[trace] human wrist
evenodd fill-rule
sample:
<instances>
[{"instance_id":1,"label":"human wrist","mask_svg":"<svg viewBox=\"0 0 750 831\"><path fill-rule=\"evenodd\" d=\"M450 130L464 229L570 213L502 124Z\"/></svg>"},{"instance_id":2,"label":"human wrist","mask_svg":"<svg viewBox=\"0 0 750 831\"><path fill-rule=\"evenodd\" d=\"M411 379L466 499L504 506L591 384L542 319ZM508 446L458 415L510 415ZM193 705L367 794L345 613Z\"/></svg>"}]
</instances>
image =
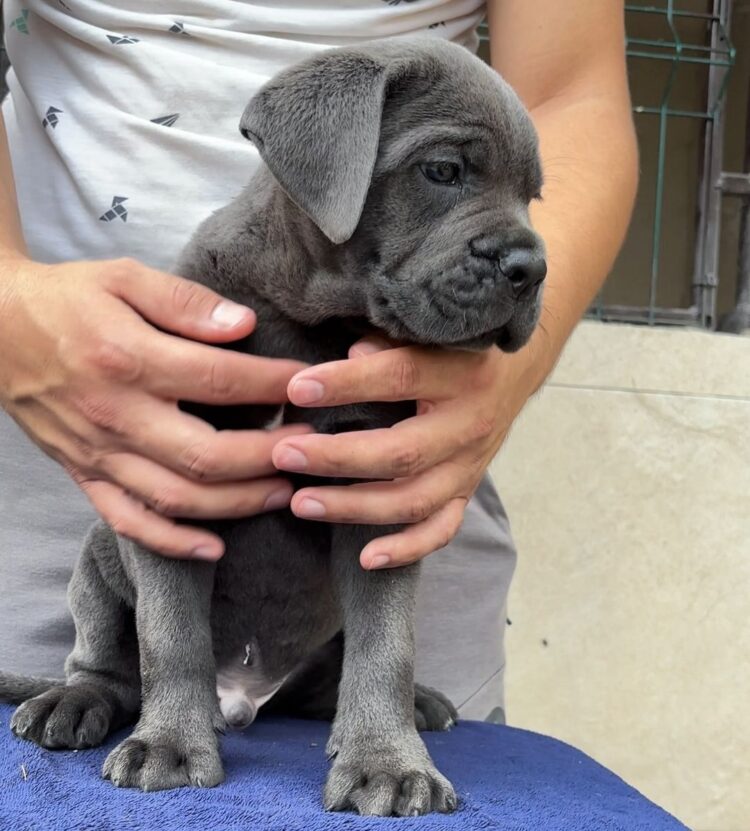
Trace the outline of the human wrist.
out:
<instances>
[{"instance_id":1,"label":"human wrist","mask_svg":"<svg viewBox=\"0 0 750 831\"><path fill-rule=\"evenodd\" d=\"M30 273L44 267L40 264L36 263L23 253L16 250L2 250L0 252L0 321L4 318L19 299L22 286L27 283Z\"/></svg>"}]
</instances>

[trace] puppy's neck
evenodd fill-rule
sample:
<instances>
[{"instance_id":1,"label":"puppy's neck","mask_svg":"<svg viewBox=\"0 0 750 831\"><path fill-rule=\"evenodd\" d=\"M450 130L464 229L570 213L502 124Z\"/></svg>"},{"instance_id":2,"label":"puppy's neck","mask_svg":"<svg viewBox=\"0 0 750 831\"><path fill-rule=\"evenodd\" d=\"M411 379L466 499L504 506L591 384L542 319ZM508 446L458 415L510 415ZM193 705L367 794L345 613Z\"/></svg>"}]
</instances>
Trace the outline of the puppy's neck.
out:
<instances>
[{"instance_id":1,"label":"puppy's neck","mask_svg":"<svg viewBox=\"0 0 750 831\"><path fill-rule=\"evenodd\" d=\"M366 299L360 287L366 276L357 272L362 268L343 247L334 245L283 191L267 168L263 166L238 198L253 253L251 274L243 275L263 297L283 314L308 327L332 318L364 319L367 311Z\"/></svg>"}]
</instances>

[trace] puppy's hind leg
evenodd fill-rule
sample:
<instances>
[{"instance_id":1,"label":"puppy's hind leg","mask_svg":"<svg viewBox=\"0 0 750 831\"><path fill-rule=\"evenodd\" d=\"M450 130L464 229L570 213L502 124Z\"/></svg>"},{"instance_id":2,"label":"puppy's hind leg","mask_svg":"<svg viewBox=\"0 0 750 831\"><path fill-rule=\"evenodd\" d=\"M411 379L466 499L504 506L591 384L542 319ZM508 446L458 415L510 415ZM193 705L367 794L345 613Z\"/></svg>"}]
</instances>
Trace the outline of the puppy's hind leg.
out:
<instances>
[{"instance_id":1,"label":"puppy's hind leg","mask_svg":"<svg viewBox=\"0 0 750 831\"><path fill-rule=\"evenodd\" d=\"M67 682L53 686L19 706L11 721L11 728L16 735L49 748L85 748L99 745L108 733L132 719L138 711L140 695L137 648L132 608L125 602L130 587L123 570L114 532L99 522L90 532L76 566L69 588L69 600L76 627L76 644L66 663Z\"/></svg>"},{"instance_id":2,"label":"puppy's hind leg","mask_svg":"<svg viewBox=\"0 0 750 831\"><path fill-rule=\"evenodd\" d=\"M337 712L328 748L330 756L336 756L325 787L324 800L327 810L353 809L364 815L411 816L437 811L450 812L456 807L456 798L452 786L437 770L416 730L413 671L414 659L414 607L418 567L366 572L360 567L357 555L366 542L383 531L360 526L339 526L334 529L333 557L336 581L343 609L345 649Z\"/></svg>"}]
</instances>

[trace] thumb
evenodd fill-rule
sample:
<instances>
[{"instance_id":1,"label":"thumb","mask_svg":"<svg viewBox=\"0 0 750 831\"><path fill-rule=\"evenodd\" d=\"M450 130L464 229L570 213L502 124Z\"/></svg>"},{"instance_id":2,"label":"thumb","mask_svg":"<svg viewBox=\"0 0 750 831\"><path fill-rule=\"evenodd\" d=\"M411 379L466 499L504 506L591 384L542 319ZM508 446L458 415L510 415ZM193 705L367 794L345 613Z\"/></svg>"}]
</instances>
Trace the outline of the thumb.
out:
<instances>
[{"instance_id":1,"label":"thumb","mask_svg":"<svg viewBox=\"0 0 750 831\"><path fill-rule=\"evenodd\" d=\"M138 263L127 264L128 273L116 281L113 292L151 323L169 332L198 340L214 342L228 342L244 337L252 331L256 322L256 315L250 308L233 302L200 284L184 278L146 267Z\"/></svg>"}]
</instances>

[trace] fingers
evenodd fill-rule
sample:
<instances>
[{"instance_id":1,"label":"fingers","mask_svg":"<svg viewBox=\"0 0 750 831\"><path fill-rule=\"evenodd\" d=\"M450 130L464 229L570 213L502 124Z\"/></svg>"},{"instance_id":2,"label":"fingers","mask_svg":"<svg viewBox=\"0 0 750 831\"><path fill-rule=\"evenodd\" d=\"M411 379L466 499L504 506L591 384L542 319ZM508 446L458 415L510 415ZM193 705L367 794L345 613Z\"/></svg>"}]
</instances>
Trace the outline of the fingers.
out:
<instances>
[{"instance_id":1,"label":"fingers","mask_svg":"<svg viewBox=\"0 0 750 831\"><path fill-rule=\"evenodd\" d=\"M148 549L169 557L189 559L216 560L224 554L224 543L219 537L204 530L179 524L158 515L130 496L118 486L104 480L91 480L74 470L70 472L100 515L118 534L133 540Z\"/></svg>"},{"instance_id":2,"label":"fingers","mask_svg":"<svg viewBox=\"0 0 750 831\"><path fill-rule=\"evenodd\" d=\"M134 392L118 393L114 395L102 393L74 399L77 408L71 408L68 401L50 400L36 431L45 430L48 434L53 426L45 427L45 421L54 418L53 434L65 439L64 456L81 469L94 473L110 452L128 451L149 458L190 479L209 482L220 481L233 481L277 474L271 458L272 449L279 440L307 433L312 429L304 424L289 425L271 430L217 430L197 416L182 411L174 404Z\"/></svg>"},{"instance_id":3,"label":"fingers","mask_svg":"<svg viewBox=\"0 0 750 831\"><path fill-rule=\"evenodd\" d=\"M176 517L186 519L221 519L247 517L268 510L276 509L287 506L292 496L292 486L280 478L270 478L222 483L195 483L145 458L126 453L108 455L103 461L102 467L108 478L115 482L162 517Z\"/></svg>"},{"instance_id":4,"label":"fingers","mask_svg":"<svg viewBox=\"0 0 750 831\"><path fill-rule=\"evenodd\" d=\"M483 383L485 378L475 371L487 362L487 353L452 352L447 350L432 350L414 347L402 347L384 350L347 360L328 363L305 369L291 379L288 389L289 401L299 406L324 406L373 401L393 401L419 399L447 399L455 396L456 392L470 377L476 383Z\"/></svg>"},{"instance_id":5,"label":"fingers","mask_svg":"<svg viewBox=\"0 0 750 831\"><path fill-rule=\"evenodd\" d=\"M410 526L398 533L385 536L372 541L361 551L360 562L364 569L376 569L403 566L415 562L449 544L459 531L463 520L467 500L463 498L454 498L426 520Z\"/></svg>"},{"instance_id":6,"label":"fingers","mask_svg":"<svg viewBox=\"0 0 750 831\"><path fill-rule=\"evenodd\" d=\"M151 323L163 329L186 337L217 342L231 341L248 335L255 326L256 319L255 314L251 309L227 300L204 286L189 280L147 267L137 262L125 259L108 264L105 278L110 291L124 301Z\"/></svg>"},{"instance_id":7,"label":"fingers","mask_svg":"<svg viewBox=\"0 0 750 831\"><path fill-rule=\"evenodd\" d=\"M304 435L282 440L273 448L273 462L279 470L308 473L313 475L356 478L393 479L414 476L448 459L472 442L485 438L492 432L493 422L465 409L456 412L452 409L437 410L403 421L390 428L327 435L323 434Z\"/></svg>"},{"instance_id":8,"label":"fingers","mask_svg":"<svg viewBox=\"0 0 750 831\"><path fill-rule=\"evenodd\" d=\"M132 389L146 390L162 398L211 404L268 403L283 403L287 401L286 388L291 377L306 365L301 362L260 357L191 341L150 329L134 316L131 321L110 337L99 340L85 351L82 358L84 364L96 377L109 383L125 384Z\"/></svg>"},{"instance_id":9,"label":"fingers","mask_svg":"<svg viewBox=\"0 0 750 831\"><path fill-rule=\"evenodd\" d=\"M207 482L234 481L272 475L278 473L272 461L272 450L279 440L308 433L312 429L307 425L290 425L271 430L217 430L199 418L181 411L173 404L145 397L129 401L127 407L114 407L114 420L99 417L100 428L115 445L151 459L190 479Z\"/></svg>"},{"instance_id":10,"label":"fingers","mask_svg":"<svg viewBox=\"0 0 750 831\"><path fill-rule=\"evenodd\" d=\"M291 503L292 512L300 518L333 522L364 524L393 524L421 522L436 512L451 499L461 495L466 499L473 490L478 475L476 471L446 462L423 474L406 479L384 482L373 482L341 486L303 488L295 493Z\"/></svg>"},{"instance_id":11,"label":"fingers","mask_svg":"<svg viewBox=\"0 0 750 831\"><path fill-rule=\"evenodd\" d=\"M189 479L207 482L234 481L275 475L278 471L272 460L272 450L279 440L308 433L312 429L307 425L290 425L271 430L217 431L197 418L174 410L169 413L172 418L161 423L150 423L129 442L131 449L164 465Z\"/></svg>"}]
</instances>

